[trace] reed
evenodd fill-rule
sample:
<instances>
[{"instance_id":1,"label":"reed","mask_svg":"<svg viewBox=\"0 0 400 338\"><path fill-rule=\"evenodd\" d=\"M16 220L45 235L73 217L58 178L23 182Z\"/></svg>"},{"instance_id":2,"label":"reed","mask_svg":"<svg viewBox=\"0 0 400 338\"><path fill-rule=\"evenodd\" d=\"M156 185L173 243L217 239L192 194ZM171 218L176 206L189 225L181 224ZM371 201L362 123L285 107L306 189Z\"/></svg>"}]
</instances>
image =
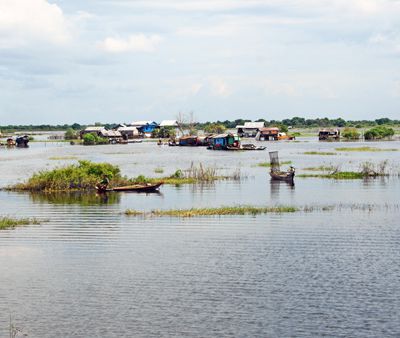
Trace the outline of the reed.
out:
<instances>
[{"instance_id":1,"label":"reed","mask_svg":"<svg viewBox=\"0 0 400 338\"><path fill-rule=\"evenodd\" d=\"M337 169L333 166L326 166L320 165L322 166L314 167L309 167L303 168L303 170L310 171L334 171Z\"/></svg>"},{"instance_id":2,"label":"reed","mask_svg":"<svg viewBox=\"0 0 400 338\"><path fill-rule=\"evenodd\" d=\"M156 168L155 167L154 172L159 174L164 173L164 169L162 168Z\"/></svg>"},{"instance_id":3,"label":"reed","mask_svg":"<svg viewBox=\"0 0 400 338\"><path fill-rule=\"evenodd\" d=\"M0 217L0 230L3 230L18 227L16 226L27 225L36 224L40 224L40 221L34 218L18 218L4 217Z\"/></svg>"}]
</instances>

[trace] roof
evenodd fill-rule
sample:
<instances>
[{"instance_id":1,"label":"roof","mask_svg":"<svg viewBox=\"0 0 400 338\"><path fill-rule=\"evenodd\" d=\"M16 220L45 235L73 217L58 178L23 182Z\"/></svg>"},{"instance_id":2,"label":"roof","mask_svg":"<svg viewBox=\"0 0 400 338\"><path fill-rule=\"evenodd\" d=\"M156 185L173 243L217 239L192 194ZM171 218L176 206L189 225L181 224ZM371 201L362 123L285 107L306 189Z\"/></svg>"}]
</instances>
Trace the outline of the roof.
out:
<instances>
[{"instance_id":1,"label":"roof","mask_svg":"<svg viewBox=\"0 0 400 338\"><path fill-rule=\"evenodd\" d=\"M121 132L122 131L131 131L136 132L134 131L138 132L137 128L133 126L128 127L124 126L125 127L119 127L117 130Z\"/></svg>"},{"instance_id":2,"label":"roof","mask_svg":"<svg viewBox=\"0 0 400 338\"><path fill-rule=\"evenodd\" d=\"M157 125L158 124L154 121L148 120L149 121L142 120L144 121L132 121L134 122L130 123L130 126L143 126L153 124Z\"/></svg>"},{"instance_id":3,"label":"roof","mask_svg":"<svg viewBox=\"0 0 400 338\"><path fill-rule=\"evenodd\" d=\"M259 129L264 127L264 122L245 122L244 125L238 125L237 124L236 129L241 128L255 129Z\"/></svg>"},{"instance_id":4,"label":"roof","mask_svg":"<svg viewBox=\"0 0 400 338\"><path fill-rule=\"evenodd\" d=\"M237 135L235 134L228 133L230 134L224 133L226 134L220 134L212 136L210 137L214 139L217 138L225 138L229 136L233 137L237 137Z\"/></svg>"},{"instance_id":5,"label":"roof","mask_svg":"<svg viewBox=\"0 0 400 338\"><path fill-rule=\"evenodd\" d=\"M111 130L107 130L102 133L103 136L110 137L120 137L122 136L120 132L118 131Z\"/></svg>"},{"instance_id":6,"label":"roof","mask_svg":"<svg viewBox=\"0 0 400 338\"><path fill-rule=\"evenodd\" d=\"M261 128L260 131L265 132L270 131L274 131L279 132L279 128L275 127L271 127L269 128Z\"/></svg>"},{"instance_id":7,"label":"roof","mask_svg":"<svg viewBox=\"0 0 400 338\"><path fill-rule=\"evenodd\" d=\"M85 131L103 131L106 129L102 126L87 126L89 127L85 128Z\"/></svg>"},{"instance_id":8,"label":"roof","mask_svg":"<svg viewBox=\"0 0 400 338\"><path fill-rule=\"evenodd\" d=\"M178 126L177 120L163 120L159 125L160 127L177 126Z\"/></svg>"}]
</instances>

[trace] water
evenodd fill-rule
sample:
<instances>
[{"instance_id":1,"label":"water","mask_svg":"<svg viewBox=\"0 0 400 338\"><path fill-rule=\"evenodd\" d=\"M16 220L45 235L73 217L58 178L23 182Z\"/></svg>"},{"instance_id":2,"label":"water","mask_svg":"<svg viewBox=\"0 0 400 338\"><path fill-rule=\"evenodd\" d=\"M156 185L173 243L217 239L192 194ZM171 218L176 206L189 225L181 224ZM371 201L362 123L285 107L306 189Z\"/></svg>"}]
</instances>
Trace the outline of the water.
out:
<instances>
[{"instance_id":1,"label":"water","mask_svg":"<svg viewBox=\"0 0 400 338\"><path fill-rule=\"evenodd\" d=\"M0 232L0 337L8 336L9 317L31 337L288 337L331 336L387 337L400 335L400 257L399 196L400 180L396 177L367 180L336 181L319 179L297 179L294 188L284 183L270 184L266 168L256 167L257 163L267 161L268 152L215 152L200 148L159 147L152 143L93 147L71 146L61 143L33 143L29 149L0 150L0 187L29 177L34 171L84 159L113 162L121 166L123 174L161 176L171 174L178 168L187 169L193 160L229 173L239 167L245 179L204 185L163 186L160 194L111 194L106 198L93 194L70 194L36 195L0 191L0 215L48 219L45 223ZM346 169L357 169L361 162L371 160L376 163L388 158L391 168L399 168L399 152L341 153L335 156L303 155L304 151L335 151L336 143L321 143L306 139L297 143L265 143L269 150L279 150L281 160L292 160L299 173L306 167L334 164ZM335 206L334 210L251 216L204 217L188 219L127 217L122 212L128 208L142 210L230 205L256 205ZM400 149L400 142L366 143L370 146ZM361 146L365 143L340 143L339 146ZM164 174L154 174L154 168L164 168ZM59 159L67 156L76 158L67 160Z\"/></svg>"}]
</instances>

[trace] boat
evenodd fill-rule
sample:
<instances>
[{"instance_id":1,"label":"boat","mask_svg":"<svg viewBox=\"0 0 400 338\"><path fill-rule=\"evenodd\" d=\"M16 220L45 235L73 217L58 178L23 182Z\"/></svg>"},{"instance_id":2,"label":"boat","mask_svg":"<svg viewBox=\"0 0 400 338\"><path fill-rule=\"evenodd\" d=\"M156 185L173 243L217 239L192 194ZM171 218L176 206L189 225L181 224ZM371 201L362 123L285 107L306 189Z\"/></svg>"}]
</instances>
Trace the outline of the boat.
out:
<instances>
[{"instance_id":1,"label":"boat","mask_svg":"<svg viewBox=\"0 0 400 338\"><path fill-rule=\"evenodd\" d=\"M242 144L241 149L244 150L264 150L267 148L264 146L257 146L253 144Z\"/></svg>"},{"instance_id":2,"label":"boat","mask_svg":"<svg viewBox=\"0 0 400 338\"><path fill-rule=\"evenodd\" d=\"M99 193L112 192L154 192L158 190L159 188L163 183L164 182L157 182L159 183L152 184L148 183L142 184L137 184L126 186L117 187L109 188L105 188L100 185L95 187Z\"/></svg>"},{"instance_id":3,"label":"boat","mask_svg":"<svg viewBox=\"0 0 400 338\"><path fill-rule=\"evenodd\" d=\"M270 173L269 173L272 180L274 180L285 181L294 184L295 168L291 166L290 167L288 171L281 171L280 168L278 153L277 151L272 151L274 152L269 152L271 169L270 168Z\"/></svg>"}]
</instances>

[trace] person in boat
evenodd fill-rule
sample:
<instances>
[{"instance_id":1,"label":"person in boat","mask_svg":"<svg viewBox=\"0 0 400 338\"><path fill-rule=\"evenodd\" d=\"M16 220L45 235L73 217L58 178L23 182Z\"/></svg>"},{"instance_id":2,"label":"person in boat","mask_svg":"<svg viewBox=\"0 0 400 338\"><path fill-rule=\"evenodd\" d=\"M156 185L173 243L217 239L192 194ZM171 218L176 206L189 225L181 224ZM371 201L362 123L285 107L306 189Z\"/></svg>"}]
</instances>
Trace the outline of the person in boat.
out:
<instances>
[{"instance_id":1,"label":"person in boat","mask_svg":"<svg viewBox=\"0 0 400 338\"><path fill-rule=\"evenodd\" d=\"M160 138L157 143L157 145L162 145L163 143L161 138Z\"/></svg>"},{"instance_id":2,"label":"person in boat","mask_svg":"<svg viewBox=\"0 0 400 338\"><path fill-rule=\"evenodd\" d=\"M109 177L106 175L104 175L102 180L98 183L100 184L98 185L101 190L106 190L110 182Z\"/></svg>"},{"instance_id":3,"label":"person in boat","mask_svg":"<svg viewBox=\"0 0 400 338\"><path fill-rule=\"evenodd\" d=\"M290 165L289 170L290 173L295 172L295 169L292 165L291 167Z\"/></svg>"}]
</instances>

